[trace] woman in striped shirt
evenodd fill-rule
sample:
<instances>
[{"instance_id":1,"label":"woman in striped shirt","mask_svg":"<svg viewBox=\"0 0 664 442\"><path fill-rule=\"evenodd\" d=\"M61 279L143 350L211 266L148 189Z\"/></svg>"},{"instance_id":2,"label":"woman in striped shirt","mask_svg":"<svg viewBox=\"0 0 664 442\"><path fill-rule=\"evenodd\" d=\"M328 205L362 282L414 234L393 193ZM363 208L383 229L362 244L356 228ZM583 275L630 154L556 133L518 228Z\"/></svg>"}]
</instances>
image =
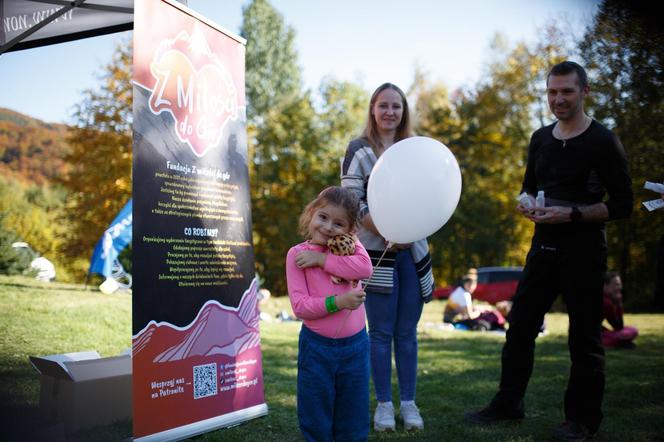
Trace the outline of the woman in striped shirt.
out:
<instances>
[{"instance_id":1,"label":"woman in striped shirt","mask_svg":"<svg viewBox=\"0 0 664 442\"><path fill-rule=\"evenodd\" d=\"M342 164L341 185L353 190L360 199L360 226L358 237L367 250L374 266L373 276L365 283L367 316L369 325L372 374L378 403L374 416L374 430L379 431L394 431L396 427L394 409L391 396L391 349L394 342L395 355L400 395L400 413L406 430L423 429L423 421L415 402L417 363L417 324L421 316L423 304L431 299L433 279L427 241L422 240L409 244L396 244L386 251L386 241L377 230L372 220L367 201L367 185L370 174L379 156L397 142L412 135L407 101L404 93L396 86L386 82L373 92L369 105L367 123L362 136L350 142Z\"/></svg>"}]
</instances>

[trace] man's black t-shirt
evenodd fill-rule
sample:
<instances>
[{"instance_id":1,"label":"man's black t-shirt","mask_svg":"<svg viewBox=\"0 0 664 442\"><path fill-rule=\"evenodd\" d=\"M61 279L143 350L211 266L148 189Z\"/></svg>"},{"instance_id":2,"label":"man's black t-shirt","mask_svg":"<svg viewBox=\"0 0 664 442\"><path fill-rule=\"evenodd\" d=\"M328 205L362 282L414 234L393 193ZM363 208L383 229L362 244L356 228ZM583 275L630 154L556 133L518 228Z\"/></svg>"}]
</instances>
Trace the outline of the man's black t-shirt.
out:
<instances>
[{"instance_id":1,"label":"man's black t-shirt","mask_svg":"<svg viewBox=\"0 0 664 442\"><path fill-rule=\"evenodd\" d=\"M604 197L608 192L608 200L604 201L608 209L610 220L629 216L632 210L633 196L624 150L618 138L609 130L599 123L593 120L588 128L578 136L563 141L554 137L552 133L555 123L535 131L531 139L528 152L528 161L523 183L522 190L535 196L540 189L544 191L548 206L563 205L569 206L574 205L583 206L602 202ZM558 237L571 235L586 234L603 230L604 223L564 223L560 224L536 224L536 237Z\"/></svg>"}]
</instances>

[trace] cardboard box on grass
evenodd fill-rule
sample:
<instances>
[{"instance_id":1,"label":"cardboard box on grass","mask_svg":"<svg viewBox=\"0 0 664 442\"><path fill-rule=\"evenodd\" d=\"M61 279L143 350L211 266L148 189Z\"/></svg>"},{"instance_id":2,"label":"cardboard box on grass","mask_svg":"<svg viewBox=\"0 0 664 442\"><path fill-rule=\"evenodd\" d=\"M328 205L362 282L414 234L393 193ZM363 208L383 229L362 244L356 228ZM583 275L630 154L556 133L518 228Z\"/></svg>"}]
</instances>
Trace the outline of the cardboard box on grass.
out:
<instances>
[{"instance_id":1,"label":"cardboard box on grass","mask_svg":"<svg viewBox=\"0 0 664 442\"><path fill-rule=\"evenodd\" d=\"M73 432L98 425L106 425L120 419L132 419L131 355L127 353L118 356L102 358L96 351L86 351L84 352L70 353L44 356L40 357L30 356L30 362L40 374L40 397L39 404L41 412L50 424L62 423L66 432Z\"/></svg>"}]
</instances>

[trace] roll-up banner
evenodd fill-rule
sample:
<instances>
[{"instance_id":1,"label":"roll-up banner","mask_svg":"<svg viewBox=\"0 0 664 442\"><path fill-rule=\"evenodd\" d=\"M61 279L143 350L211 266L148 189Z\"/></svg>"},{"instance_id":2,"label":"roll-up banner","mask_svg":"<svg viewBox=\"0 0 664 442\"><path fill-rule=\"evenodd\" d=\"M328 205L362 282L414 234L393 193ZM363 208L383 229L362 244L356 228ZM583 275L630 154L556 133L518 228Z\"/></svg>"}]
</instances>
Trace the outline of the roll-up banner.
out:
<instances>
[{"instance_id":1,"label":"roll-up banner","mask_svg":"<svg viewBox=\"0 0 664 442\"><path fill-rule=\"evenodd\" d=\"M268 413L264 398L257 298L257 282L255 278L247 158L246 111L244 80L245 41L173 0L136 0L134 13L133 170L133 431L135 440L175 440L234 424Z\"/></svg>"}]
</instances>

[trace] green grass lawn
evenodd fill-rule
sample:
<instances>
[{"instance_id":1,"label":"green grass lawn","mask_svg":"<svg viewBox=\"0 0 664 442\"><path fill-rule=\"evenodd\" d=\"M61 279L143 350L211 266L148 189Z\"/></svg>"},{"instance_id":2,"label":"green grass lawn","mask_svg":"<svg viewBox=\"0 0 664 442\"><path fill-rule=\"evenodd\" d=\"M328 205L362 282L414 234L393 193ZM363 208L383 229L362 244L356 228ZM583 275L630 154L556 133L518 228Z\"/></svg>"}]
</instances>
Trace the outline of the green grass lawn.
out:
<instances>
[{"instance_id":1,"label":"green grass lawn","mask_svg":"<svg viewBox=\"0 0 664 442\"><path fill-rule=\"evenodd\" d=\"M527 417L520 425L501 425L486 428L465 426L463 419L464 411L485 405L494 393L499 379L501 347L504 337L493 333L450 331L439 328L444 302L435 301L426 305L420 325L419 369L417 401L425 421L425 431L409 434L400 431L392 434L370 433L370 440L539 441L548 439L551 429L563 419L562 400L569 367L566 339L567 319L563 313L547 315L548 335L538 339L535 368L526 397ZM104 356L116 355L131 346L131 296L124 294L107 295L75 285L40 283L26 278L0 276L0 409L5 423L0 431L0 440L33 440L30 436L39 435L45 440L98 441L116 441L131 437L131 425L128 421L67 436L52 429L42 430L38 410L39 383L37 374L28 361L28 356L88 350L97 350ZM618 441L664 440L664 314L626 315L626 323L640 329L636 350L607 350L606 367L607 384L604 402L605 421L595 440ZM236 427L212 432L193 438L200 441L265 441L302 440L297 425L295 392L298 322L261 322L265 393L269 414ZM291 311L287 298L272 298L261 308L273 317L281 310Z\"/></svg>"}]
</instances>

